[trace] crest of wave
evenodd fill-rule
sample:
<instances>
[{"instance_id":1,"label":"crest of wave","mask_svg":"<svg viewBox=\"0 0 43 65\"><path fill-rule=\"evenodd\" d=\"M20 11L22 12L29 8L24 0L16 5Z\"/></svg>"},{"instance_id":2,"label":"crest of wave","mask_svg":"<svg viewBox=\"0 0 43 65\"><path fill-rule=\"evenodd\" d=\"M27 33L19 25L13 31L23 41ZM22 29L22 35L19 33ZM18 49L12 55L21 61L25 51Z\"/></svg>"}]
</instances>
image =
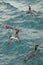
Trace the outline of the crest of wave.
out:
<instances>
[{"instance_id":1,"label":"crest of wave","mask_svg":"<svg viewBox=\"0 0 43 65\"><path fill-rule=\"evenodd\" d=\"M17 8L21 11L27 11L28 9L28 8L27 4L23 3L25 4L21 3L19 3L15 1L4 1L10 3L12 5ZM40 2L36 4L33 3L33 5L31 5L33 11L34 10L38 12L40 10L41 10L42 5L41 5L43 2L42 0L41 2Z\"/></svg>"}]
</instances>

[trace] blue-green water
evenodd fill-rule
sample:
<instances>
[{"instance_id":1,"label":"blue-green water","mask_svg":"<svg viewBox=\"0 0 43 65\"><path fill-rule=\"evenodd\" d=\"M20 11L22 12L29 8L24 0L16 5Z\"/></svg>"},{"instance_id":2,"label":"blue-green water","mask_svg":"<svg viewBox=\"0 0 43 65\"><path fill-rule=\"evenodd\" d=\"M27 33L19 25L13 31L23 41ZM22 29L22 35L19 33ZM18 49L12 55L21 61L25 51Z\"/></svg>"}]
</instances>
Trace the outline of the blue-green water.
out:
<instances>
[{"instance_id":1,"label":"blue-green water","mask_svg":"<svg viewBox=\"0 0 43 65\"><path fill-rule=\"evenodd\" d=\"M0 0L0 65L43 65L43 0ZM4 28L5 25L9 25L15 27L13 28L17 28L20 29L19 36L21 40L21 42L16 41L18 40L13 40L13 42L9 43L11 44L6 43L6 41L9 37L11 34L15 33L15 31L9 31ZM37 44L39 44L40 45L38 49L38 54L40 58L40 63L39 60L38 62L36 58L32 58L31 60L26 63L23 62L25 58L26 56L27 58L27 54L28 55L30 51L34 50L34 46ZM38 17L39 18L32 17L31 15L27 14L26 15L26 11L28 11L28 5L31 5L33 11L34 10L35 11Z\"/></svg>"}]
</instances>

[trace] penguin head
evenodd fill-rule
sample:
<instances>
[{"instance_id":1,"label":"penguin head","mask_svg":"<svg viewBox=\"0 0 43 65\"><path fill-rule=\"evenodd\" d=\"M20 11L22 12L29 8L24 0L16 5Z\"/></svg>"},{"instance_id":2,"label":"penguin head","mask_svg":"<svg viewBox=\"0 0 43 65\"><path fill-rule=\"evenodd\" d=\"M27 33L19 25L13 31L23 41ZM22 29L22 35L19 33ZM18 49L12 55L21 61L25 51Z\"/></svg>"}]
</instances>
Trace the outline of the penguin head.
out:
<instances>
[{"instance_id":1,"label":"penguin head","mask_svg":"<svg viewBox=\"0 0 43 65\"><path fill-rule=\"evenodd\" d=\"M29 10L31 10L31 6L29 6Z\"/></svg>"},{"instance_id":2,"label":"penguin head","mask_svg":"<svg viewBox=\"0 0 43 65\"><path fill-rule=\"evenodd\" d=\"M38 50L36 49L40 46L39 45L35 45L35 50Z\"/></svg>"},{"instance_id":3,"label":"penguin head","mask_svg":"<svg viewBox=\"0 0 43 65\"><path fill-rule=\"evenodd\" d=\"M16 34L18 34L20 30L18 29L14 29L16 30Z\"/></svg>"}]
</instances>

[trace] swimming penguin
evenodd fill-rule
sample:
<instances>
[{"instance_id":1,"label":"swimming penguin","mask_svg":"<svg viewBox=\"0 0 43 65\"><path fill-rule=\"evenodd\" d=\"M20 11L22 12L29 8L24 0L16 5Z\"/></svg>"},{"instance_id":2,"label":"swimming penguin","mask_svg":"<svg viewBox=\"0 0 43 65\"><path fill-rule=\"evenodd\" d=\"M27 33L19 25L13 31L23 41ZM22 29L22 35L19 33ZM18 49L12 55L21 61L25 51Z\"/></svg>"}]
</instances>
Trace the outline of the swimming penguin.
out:
<instances>
[{"instance_id":1,"label":"swimming penguin","mask_svg":"<svg viewBox=\"0 0 43 65\"><path fill-rule=\"evenodd\" d=\"M14 39L19 39L19 35L18 37L19 30L18 29L14 29L16 30L16 33L9 38Z\"/></svg>"},{"instance_id":2,"label":"swimming penguin","mask_svg":"<svg viewBox=\"0 0 43 65\"><path fill-rule=\"evenodd\" d=\"M31 6L28 6L29 10L28 11L29 14L31 11Z\"/></svg>"},{"instance_id":3,"label":"swimming penguin","mask_svg":"<svg viewBox=\"0 0 43 65\"><path fill-rule=\"evenodd\" d=\"M31 6L28 6L29 10L28 10L27 14L31 14L32 16L36 17L35 13L31 10Z\"/></svg>"},{"instance_id":4,"label":"swimming penguin","mask_svg":"<svg viewBox=\"0 0 43 65\"><path fill-rule=\"evenodd\" d=\"M33 58L34 57L38 57L37 54L37 49L39 46L40 45L35 45L35 47L34 51L31 51L28 57L27 57L23 60L26 62Z\"/></svg>"},{"instance_id":5,"label":"swimming penguin","mask_svg":"<svg viewBox=\"0 0 43 65\"><path fill-rule=\"evenodd\" d=\"M5 27L5 29L11 30L15 29L11 26L7 25L3 27Z\"/></svg>"},{"instance_id":6,"label":"swimming penguin","mask_svg":"<svg viewBox=\"0 0 43 65\"><path fill-rule=\"evenodd\" d=\"M10 42L15 39L19 41L20 39L18 35L19 31L18 29L14 29L16 30L16 33L9 37L8 42Z\"/></svg>"}]
</instances>

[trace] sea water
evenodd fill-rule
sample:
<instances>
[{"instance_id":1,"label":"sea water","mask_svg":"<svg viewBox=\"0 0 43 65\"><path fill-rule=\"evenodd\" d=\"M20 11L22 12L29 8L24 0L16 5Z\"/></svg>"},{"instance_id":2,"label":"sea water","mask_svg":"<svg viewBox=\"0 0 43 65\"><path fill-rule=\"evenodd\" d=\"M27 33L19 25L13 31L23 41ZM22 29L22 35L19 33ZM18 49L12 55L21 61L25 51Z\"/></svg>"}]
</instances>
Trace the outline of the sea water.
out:
<instances>
[{"instance_id":1,"label":"sea water","mask_svg":"<svg viewBox=\"0 0 43 65\"><path fill-rule=\"evenodd\" d=\"M43 0L0 0L0 65L43 65ZM8 30L4 28L5 25L9 25L20 30L19 35L21 41L20 42L16 40L14 40L8 44L6 41L7 40L10 38L8 37L15 33L15 31ZM37 44L39 44L38 53L40 59L38 61L36 58L32 58L31 60L26 63L24 63L25 56L26 58L28 54L29 56L30 51L34 50L34 46ZM28 8L29 4L31 7L33 11L34 9L36 16L37 14L37 18L34 17L29 14L26 14L27 10L28 12Z\"/></svg>"}]
</instances>

